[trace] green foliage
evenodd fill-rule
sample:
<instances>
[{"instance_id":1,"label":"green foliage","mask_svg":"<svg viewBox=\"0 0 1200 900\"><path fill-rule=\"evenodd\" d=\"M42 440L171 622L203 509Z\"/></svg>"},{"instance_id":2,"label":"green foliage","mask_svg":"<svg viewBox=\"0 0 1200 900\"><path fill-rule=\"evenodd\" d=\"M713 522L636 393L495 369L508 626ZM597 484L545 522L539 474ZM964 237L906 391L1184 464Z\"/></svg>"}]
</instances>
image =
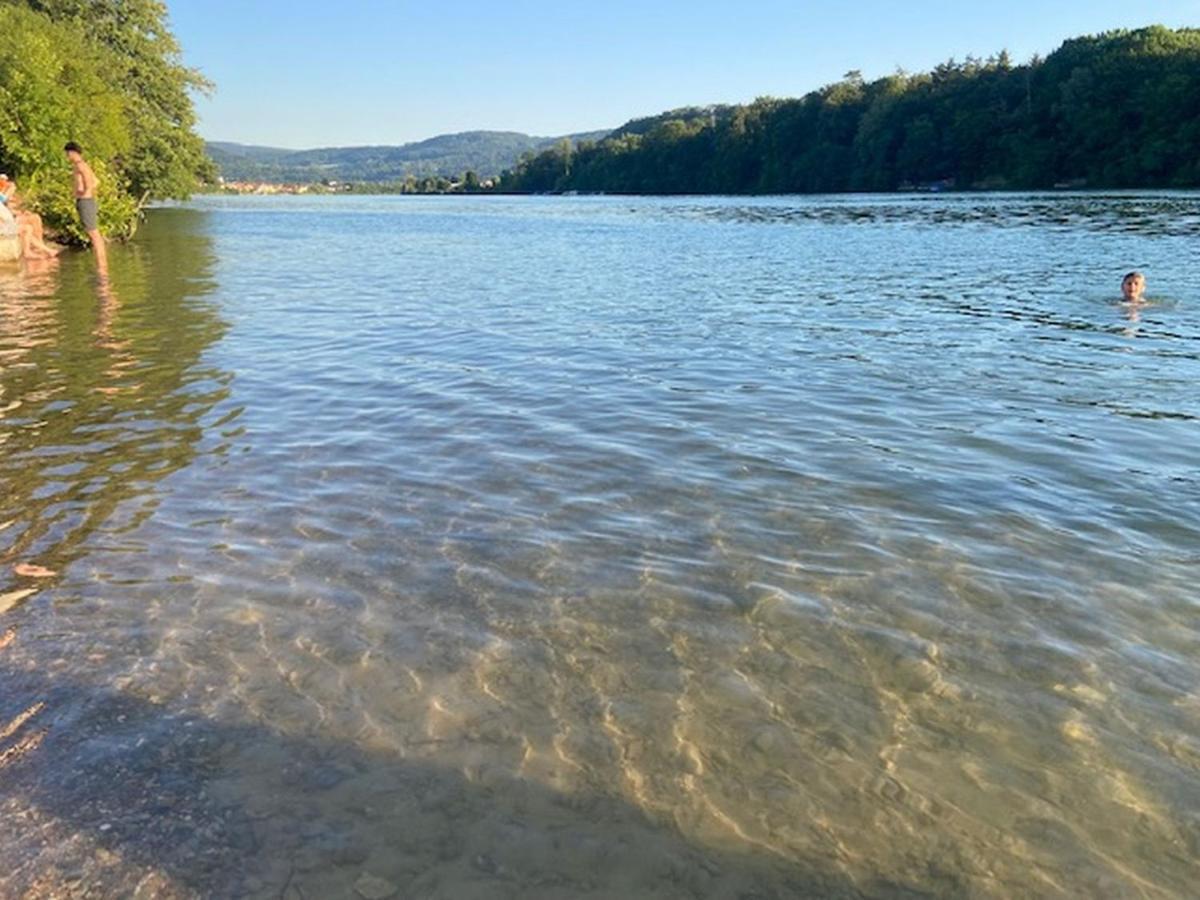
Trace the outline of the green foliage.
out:
<instances>
[{"instance_id":1,"label":"green foliage","mask_svg":"<svg viewBox=\"0 0 1200 900\"><path fill-rule=\"evenodd\" d=\"M1070 40L1048 58L1015 67L1005 51L987 60L949 61L920 76L901 72L869 83L855 70L836 83L797 99L762 98L746 106L681 110L631 122L600 142L553 148L526 157L502 177L499 190L513 192L588 191L622 193L763 193L879 191L926 187L1041 189L1063 184L1103 187L1200 187L1200 30L1153 27Z\"/></svg>"},{"instance_id":2,"label":"green foliage","mask_svg":"<svg viewBox=\"0 0 1200 900\"><path fill-rule=\"evenodd\" d=\"M81 143L98 178L102 231L117 238L130 235L137 224L139 207L150 197L185 197L200 178L214 173L200 138L194 132L195 116L189 92L204 85L197 75L179 64L179 49L166 24L166 8L159 0L9 0L1 3L4 24L0 29L0 165L17 179L31 208L40 212L50 229L66 239L81 239L71 191L71 175L62 147L69 139Z\"/></svg>"},{"instance_id":3,"label":"green foliage","mask_svg":"<svg viewBox=\"0 0 1200 900\"><path fill-rule=\"evenodd\" d=\"M203 140L195 133L196 118L191 93L212 87L198 72L182 65L180 46L169 28L166 4L158 0L25 0L26 4L56 22L74 25L107 51L104 72L106 79L120 91L132 144L120 160L122 171L131 191L141 200L152 198L186 198L199 180L214 180L216 171L206 154Z\"/></svg>"},{"instance_id":4,"label":"green foliage","mask_svg":"<svg viewBox=\"0 0 1200 900\"><path fill-rule=\"evenodd\" d=\"M468 171L454 180L439 176L416 177L411 175L404 179L386 182L358 182L345 185L338 189L354 194L367 195L395 194L416 195L431 195L473 193L479 193L491 187L491 182L484 182L472 171Z\"/></svg>"},{"instance_id":5,"label":"green foliage","mask_svg":"<svg viewBox=\"0 0 1200 900\"><path fill-rule=\"evenodd\" d=\"M5 10L0 36L0 154L4 165L22 177L49 166L65 167L62 145L77 134L84 135L93 151L102 156L116 156L130 149L130 137L123 119L122 97L102 77L104 58L75 29L49 22L44 17L19 8Z\"/></svg>"}]
</instances>

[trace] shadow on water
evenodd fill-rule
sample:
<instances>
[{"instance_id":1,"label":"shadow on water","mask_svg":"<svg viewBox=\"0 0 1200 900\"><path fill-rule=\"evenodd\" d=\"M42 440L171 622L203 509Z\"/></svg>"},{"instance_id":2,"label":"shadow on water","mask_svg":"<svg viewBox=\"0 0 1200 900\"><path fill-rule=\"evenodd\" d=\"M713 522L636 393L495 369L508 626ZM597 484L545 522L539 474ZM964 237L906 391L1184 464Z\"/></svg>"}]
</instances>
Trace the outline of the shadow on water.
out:
<instances>
[{"instance_id":1,"label":"shadow on water","mask_svg":"<svg viewBox=\"0 0 1200 900\"><path fill-rule=\"evenodd\" d=\"M825 864L804 868L770 858L697 846L614 795L560 794L528 781L455 771L344 743L295 738L260 726L192 717L123 693L0 662L0 841L8 866L0 881L0 895L11 896L71 895L72 888L106 896L352 896L368 874L385 882L380 894L419 897L810 897L925 896L891 883L856 887ZM19 635L9 631L5 643L19 643Z\"/></svg>"},{"instance_id":2,"label":"shadow on water","mask_svg":"<svg viewBox=\"0 0 1200 900\"><path fill-rule=\"evenodd\" d=\"M112 253L110 281L97 281L89 256L80 254L10 272L0 283L0 519L0 596L9 598L54 585L57 574L81 556L83 544L99 531L125 532L150 515L156 504L154 485L194 460L204 436L205 419L228 394L229 374L204 363L203 356L222 336L226 327L206 295L212 292L213 249L200 212L164 209L148 225L143 238ZM170 218L186 218L184 228Z\"/></svg>"}]
</instances>

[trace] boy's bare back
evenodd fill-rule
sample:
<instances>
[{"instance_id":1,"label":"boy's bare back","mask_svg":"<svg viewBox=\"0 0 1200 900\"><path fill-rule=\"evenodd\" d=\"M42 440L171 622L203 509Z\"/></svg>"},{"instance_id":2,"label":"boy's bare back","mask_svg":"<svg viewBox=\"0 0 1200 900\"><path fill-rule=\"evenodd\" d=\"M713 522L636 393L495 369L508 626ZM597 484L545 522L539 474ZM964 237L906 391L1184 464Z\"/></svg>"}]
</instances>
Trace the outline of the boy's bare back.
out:
<instances>
[{"instance_id":1,"label":"boy's bare back","mask_svg":"<svg viewBox=\"0 0 1200 900\"><path fill-rule=\"evenodd\" d=\"M95 175L89 164L83 158L74 162L74 179L75 195L76 199L87 199L94 198L97 180Z\"/></svg>"}]
</instances>

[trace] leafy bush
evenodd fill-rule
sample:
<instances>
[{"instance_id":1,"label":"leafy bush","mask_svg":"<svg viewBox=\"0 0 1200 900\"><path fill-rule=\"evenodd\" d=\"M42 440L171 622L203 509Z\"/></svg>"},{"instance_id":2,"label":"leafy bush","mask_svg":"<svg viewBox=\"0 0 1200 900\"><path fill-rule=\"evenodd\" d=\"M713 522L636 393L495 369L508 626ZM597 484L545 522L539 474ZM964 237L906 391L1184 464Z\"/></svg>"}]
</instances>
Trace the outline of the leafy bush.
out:
<instances>
[{"instance_id":1,"label":"leafy bush","mask_svg":"<svg viewBox=\"0 0 1200 900\"><path fill-rule=\"evenodd\" d=\"M70 140L80 142L100 181L98 198L102 230L113 238L129 237L136 228L141 205L156 197L185 197L199 179L214 171L194 130L195 116L189 90L205 86L200 76L180 63L178 46L166 25L166 7L158 0L28 0L5 3L0 39L0 166L21 184L28 206L41 214L49 229L65 240L81 240L63 145Z\"/></svg>"},{"instance_id":2,"label":"leafy bush","mask_svg":"<svg viewBox=\"0 0 1200 900\"><path fill-rule=\"evenodd\" d=\"M123 117L123 99L103 78L105 54L92 46L75 27L51 22L45 17L20 8L5 8L4 26L0 31L0 148L5 164L25 177L39 168L63 162L63 144L72 138L86 142L92 154L109 159L129 150L131 142Z\"/></svg>"}]
</instances>

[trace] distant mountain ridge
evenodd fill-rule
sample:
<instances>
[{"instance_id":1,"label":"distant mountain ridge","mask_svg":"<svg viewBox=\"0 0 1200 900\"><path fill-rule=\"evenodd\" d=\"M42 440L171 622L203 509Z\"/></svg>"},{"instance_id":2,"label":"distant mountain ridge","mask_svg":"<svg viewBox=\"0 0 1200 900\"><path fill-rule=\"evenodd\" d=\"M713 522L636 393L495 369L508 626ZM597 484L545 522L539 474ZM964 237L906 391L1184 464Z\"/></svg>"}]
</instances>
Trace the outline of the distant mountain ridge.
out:
<instances>
[{"instance_id":1,"label":"distant mountain ridge","mask_svg":"<svg viewBox=\"0 0 1200 900\"><path fill-rule=\"evenodd\" d=\"M575 142L600 139L610 134L608 130L552 138L531 136L516 132L474 131L444 135L404 145L343 147L296 150L214 141L207 142L207 151L227 181L255 181L271 183L304 183L331 180L354 182L383 182L401 180L409 176L422 177L439 176L451 178L472 170L482 178L491 178L514 166L525 153L543 151L565 138Z\"/></svg>"}]
</instances>

